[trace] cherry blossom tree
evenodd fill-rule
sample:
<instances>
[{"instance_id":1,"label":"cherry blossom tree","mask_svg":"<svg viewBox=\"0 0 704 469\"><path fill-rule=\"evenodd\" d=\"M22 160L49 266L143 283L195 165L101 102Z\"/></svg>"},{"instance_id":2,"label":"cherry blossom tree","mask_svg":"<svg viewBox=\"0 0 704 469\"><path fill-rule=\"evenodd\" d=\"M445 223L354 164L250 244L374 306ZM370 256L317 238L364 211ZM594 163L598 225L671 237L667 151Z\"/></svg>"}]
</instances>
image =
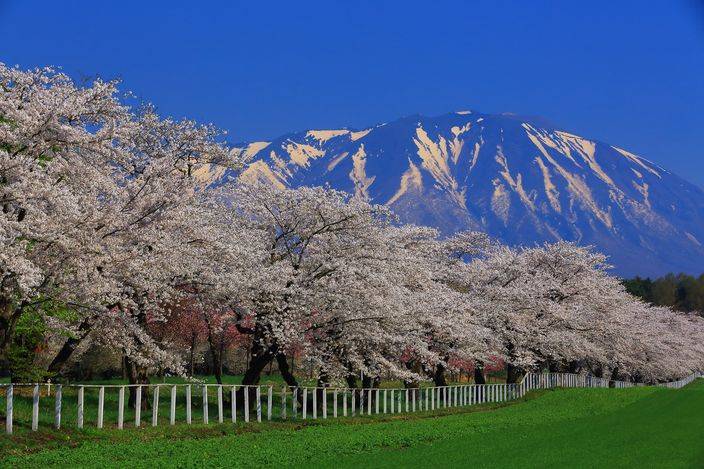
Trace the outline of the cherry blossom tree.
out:
<instances>
[{"instance_id":1,"label":"cherry blossom tree","mask_svg":"<svg viewBox=\"0 0 704 469\"><path fill-rule=\"evenodd\" d=\"M62 302L79 311L83 322L77 329L84 335L98 323L106 330L98 338L123 349L130 362L132 380L144 372L135 371L167 357L143 330L148 316L158 318L165 306L181 293L183 285L195 280L192 261L208 229L199 224L199 184L192 174L204 165L221 164L236 167L240 164L218 140L218 132L211 126L200 126L190 120L176 121L160 118L149 105L134 111L118 100L117 83L96 80L83 88L53 69L40 69L26 72L0 65L0 199L3 208L0 226L3 248L0 258L0 354L11 341L15 324L24 309L48 302Z\"/></svg>"}]
</instances>

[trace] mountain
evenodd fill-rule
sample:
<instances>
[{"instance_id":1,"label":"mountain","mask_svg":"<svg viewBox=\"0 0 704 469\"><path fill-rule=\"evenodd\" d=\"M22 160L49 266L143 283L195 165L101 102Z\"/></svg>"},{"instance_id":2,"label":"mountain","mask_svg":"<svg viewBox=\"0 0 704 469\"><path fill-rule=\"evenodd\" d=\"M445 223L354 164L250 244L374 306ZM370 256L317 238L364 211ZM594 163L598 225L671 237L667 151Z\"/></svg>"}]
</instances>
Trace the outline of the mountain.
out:
<instances>
[{"instance_id":1,"label":"mountain","mask_svg":"<svg viewBox=\"0 0 704 469\"><path fill-rule=\"evenodd\" d=\"M528 245L562 239L593 246L609 255L617 275L660 275L671 271L701 274L704 267L704 191L650 161L618 147L563 131L539 118L524 117L508 114L492 115L463 110L437 117L412 116L364 129L312 130L289 134L268 142L251 142L235 149L253 159L240 178L245 181L261 181L281 187L328 184L376 203L388 204L403 221L434 226L446 234L465 229L481 230L511 245ZM216 185L235 175L210 168L199 175Z\"/></svg>"}]
</instances>

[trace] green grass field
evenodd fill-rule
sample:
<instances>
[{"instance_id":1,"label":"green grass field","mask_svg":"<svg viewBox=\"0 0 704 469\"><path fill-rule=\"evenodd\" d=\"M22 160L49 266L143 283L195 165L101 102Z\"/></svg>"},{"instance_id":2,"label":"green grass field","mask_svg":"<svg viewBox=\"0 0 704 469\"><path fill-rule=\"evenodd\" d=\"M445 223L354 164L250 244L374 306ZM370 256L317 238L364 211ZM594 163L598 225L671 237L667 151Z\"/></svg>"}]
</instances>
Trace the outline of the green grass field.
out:
<instances>
[{"instance_id":1,"label":"green grass field","mask_svg":"<svg viewBox=\"0 0 704 469\"><path fill-rule=\"evenodd\" d=\"M681 390L653 388L611 389L560 389L533 393L525 399L508 405L456 410L443 415L426 413L381 417L367 417L334 421L233 425L159 427L119 432L115 430L72 432L43 431L31 435L23 434L12 438L0 437L0 467L246 467L269 466L326 467L704 467L704 380L700 380Z\"/></svg>"}]
</instances>

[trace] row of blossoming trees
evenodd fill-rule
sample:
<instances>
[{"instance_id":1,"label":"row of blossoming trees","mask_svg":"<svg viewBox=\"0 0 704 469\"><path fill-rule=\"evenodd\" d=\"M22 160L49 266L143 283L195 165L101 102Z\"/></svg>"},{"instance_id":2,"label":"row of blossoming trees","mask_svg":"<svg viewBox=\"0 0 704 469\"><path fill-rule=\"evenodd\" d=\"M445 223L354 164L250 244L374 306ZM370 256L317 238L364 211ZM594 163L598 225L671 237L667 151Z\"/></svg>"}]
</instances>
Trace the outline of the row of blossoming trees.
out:
<instances>
[{"instance_id":1,"label":"row of blossoming trees","mask_svg":"<svg viewBox=\"0 0 704 469\"><path fill-rule=\"evenodd\" d=\"M529 369L562 369L647 382L681 377L704 366L704 326L702 318L644 304L625 292L617 279L608 275L604 256L566 242L521 249L505 247L479 233L465 232L444 239L432 228L397 224L388 209L326 188L281 189L233 184L208 190L197 176L214 165L237 170L247 164L236 151L229 150L214 127L162 118L149 106L129 108L113 83L97 80L82 87L51 69L24 71L0 65L0 362L6 360L24 314L38 314L51 335L65 337L48 369L58 372L85 340L122 353L131 383L144 383L157 368L183 374L186 355L176 339L205 333L216 362L228 332L245 339L251 353L242 383L257 384L265 369L274 362L289 385L298 385L288 359L293 349L313 363L320 385L343 382L350 386L376 387L382 376L394 376L411 385L428 378L443 385L446 372L458 363L472 363L478 369L501 359L511 383Z\"/></svg>"}]
</instances>

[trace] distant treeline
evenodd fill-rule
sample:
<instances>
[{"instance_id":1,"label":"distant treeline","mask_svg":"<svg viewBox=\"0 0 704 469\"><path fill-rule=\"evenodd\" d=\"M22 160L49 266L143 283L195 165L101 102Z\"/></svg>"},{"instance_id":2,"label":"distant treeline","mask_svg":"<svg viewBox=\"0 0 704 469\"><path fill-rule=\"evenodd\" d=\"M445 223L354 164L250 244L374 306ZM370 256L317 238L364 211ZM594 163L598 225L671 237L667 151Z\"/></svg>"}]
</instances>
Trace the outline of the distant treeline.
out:
<instances>
[{"instance_id":1,"label":"distant treeline","mask_svg":"<svg viewBox=\"0 0 704 469\"><path fill-rule=\"evenodd\" d=\"M628 292L656 305L673 307L678 310L687 312L698 311L704 315L704 274L697 277L685 274L669 274L665 276L655 279L637 277L623 281Z\"/></svg>"}]
</instances>

